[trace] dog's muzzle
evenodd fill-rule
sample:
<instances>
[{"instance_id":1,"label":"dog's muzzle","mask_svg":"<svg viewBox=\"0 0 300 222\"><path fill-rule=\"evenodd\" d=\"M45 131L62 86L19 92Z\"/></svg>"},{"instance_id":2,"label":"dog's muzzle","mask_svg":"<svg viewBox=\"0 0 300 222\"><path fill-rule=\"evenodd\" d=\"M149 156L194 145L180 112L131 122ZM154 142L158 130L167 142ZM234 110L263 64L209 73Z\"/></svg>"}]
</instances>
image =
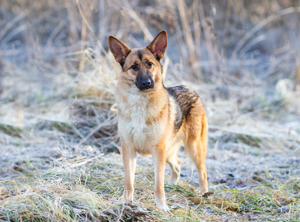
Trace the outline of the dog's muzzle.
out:
<instances>
[{"instance_id":1,"label":"dog's muzzle","mask_svg":"<svg viewBox=\"0 0 300 222\"><path fill-rule=\"evenodd\" d=\"M153 82L152 78L140 78L142 79L138 79L138 81L136 83L137 88L141 90L153 89L155 84L154 85L154 80Z\"/></svg>"}]
</instances>

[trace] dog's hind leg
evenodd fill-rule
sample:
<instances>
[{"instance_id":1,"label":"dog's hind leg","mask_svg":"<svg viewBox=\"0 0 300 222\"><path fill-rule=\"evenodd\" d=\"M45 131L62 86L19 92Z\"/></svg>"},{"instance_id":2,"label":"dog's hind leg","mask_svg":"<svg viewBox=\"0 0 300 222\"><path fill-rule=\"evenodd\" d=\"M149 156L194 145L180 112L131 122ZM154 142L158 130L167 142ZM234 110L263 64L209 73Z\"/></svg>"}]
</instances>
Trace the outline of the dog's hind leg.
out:
<instances>
[{"instance_id":1,"label":"dog's hind leg","mask_svg":"<svg viewBox=\"0 0 300 222\"><path fill-rule=\"evenodd\" d=\"M173 185L171 184L176 185L179 179L180 175L180 170L181 162L177 155L177 152L172 155L172 156L167 159L167 163L170 165L172 172L171 177L169 181L170 186L171 185Z\"/></svg>"},{"instance_id":2,"label":"dog's hind leg","mask_svg":"<svg viewBox=\"0 0 300 222\"><path fill-rule=\"evenodd\" d=\"M185 143L185 150L188 154L189 156L195 164L198 172L199 179L199 183L201 187L202 192L204 193L208 192L207 178L206 167L205 161L206 161L207 146L208 140L207 135L208 129L206 116L207 115L203 114L201 116L197 115L195 115L189 120L194 123L193 124L189 131L187 139ZM194 113L195 110L190 111Z\"/></svg>"},{"instance_id":3,"label":"dog's hind leg","mask_svg":"<svg viewBox=\"0 0 300 222\"><path fill-rule=\"evenodd\" d=\"M126 146L123 142L122 145L122 154L124 166L125 178L125 186L124 197L125 201L133 200L134 186L134 178L136 167L136 152L132 147Z\"/></svg>"},{"instance_id":4,"label":"dog's hind leg","mask_svg":"<svg viewBox=\"0 0 300 222\"><path fill-rule=\"evenodd\" d=\"M206 152L201 140L200 139L200 138L195 139L189 138L189 139L185 145L185 149L189 156L195 164L197 169L199 178L199 182L202 192L204 193L208 192L207 177L205 161L206 156Z\"/></svg>"}]
</instances>

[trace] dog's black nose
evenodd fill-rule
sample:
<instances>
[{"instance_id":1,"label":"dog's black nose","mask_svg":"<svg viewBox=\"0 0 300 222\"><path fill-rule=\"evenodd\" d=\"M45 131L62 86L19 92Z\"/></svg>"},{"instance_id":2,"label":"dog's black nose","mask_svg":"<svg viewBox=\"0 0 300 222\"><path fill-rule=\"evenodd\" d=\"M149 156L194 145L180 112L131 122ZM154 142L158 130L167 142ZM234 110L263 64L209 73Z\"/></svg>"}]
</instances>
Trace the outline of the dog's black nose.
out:
<instances>
[{"instance_id":1,"label":"dog's black nose","mask_svg":"<svg viewBox=\"0 0 300 222\"><path fill-rule=\"evenodd\" d=\"M146 76L138 75L137 78L136 85L138 88L138 89L142 90L153 89L155 84L153 80L150 75Z\"/></svg>"},{"instance_id":2,"label":"dog's black nose","mask_svg":"<svg viewBox=\"0 0 300 222\"><path fill-rule=\"evenodd\" d=\"M151 79L147 78L146 79L142 79L142 86L146 88L149 88L147 87L151 86Z\"/></svg>"}]
</instances>

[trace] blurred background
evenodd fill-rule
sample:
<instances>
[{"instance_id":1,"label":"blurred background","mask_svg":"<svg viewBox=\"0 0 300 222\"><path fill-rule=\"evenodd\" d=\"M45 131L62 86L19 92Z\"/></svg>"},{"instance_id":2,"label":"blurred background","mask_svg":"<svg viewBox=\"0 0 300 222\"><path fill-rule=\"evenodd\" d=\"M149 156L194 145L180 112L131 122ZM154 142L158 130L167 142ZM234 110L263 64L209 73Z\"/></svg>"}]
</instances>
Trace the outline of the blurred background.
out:
<instances>
[{"instance_id":1,"label":"blurred background","mask_svg":"<svg viewBox=\"0 0 300 222\"><path fill-rule=\"evenodd\" d=\"M283 143L287 146L286 137L299 142L300 43L300 2L296 0L237 1L233 0L219 1L168 1L130 1L100 0L72 1L50 0L46 1L30 0L2 0L0 6L0 90L1 94L0 121L1 142L7 145L16 144L21 146L25 140L29 144L56 144L59 139L70 146L93 145L105 151L118 151L119 143L116 133L116 107L114 96L115 77L120 69L108 49L108 37L112 34L132 47L144 47L162 30L167 30L169 37L169 45L166 56L163 60L165 85L187 84L199 92L206 105L211 129L211 145L217 141L220 146L226 147L228 140L232 142L232 135L214 136L213 131L219 132L226 127L233 127L233 131L242 131L247 136L254 134L259 137L263 135L277 140L279 135L284 135ZM255 125L259 119L262 124Z\"/></svg>"},{"instance_id":2,"label":"blurred background","mask_svg":"<svg viewBox=\"0 0 300 222\"><path fill-rule=\"evenodd\" d=\"M202 97L213 102L234 100L237 112L241 107L243 112L259 112L268 109L272 112L276 109L276 116L265 115L268 119L278 118L289 119L289 113L299 114L299 107L293 105L299 104L299 99L300 69L300 2L296 0L237 1L233 0L219 1L168 1L130 1L100 0L72 1L50 0L46 1L30 0L2 0L0 7L0 82L1 101L0 120L1 131L5 133L12 127L20 127L20 132L27 127L38 130L60 128L64 134L67 130L77 139L83 143L96 136L98 146L103 146L103 138L114 137L115 127L115 107L113 95L114 78L119 69L108 50L108 36L112 34L132 47L145 47L160 30L167 30L169 37L169 44L166 57L163 61L166 85L187 83L200 92ZM277 107L267 108L270 104Z\"/></svg>"},{"instance_id":3,"label":"blurred background","mask_svg":"<svg viewBox=\"0 0 300 222\"><path fill-rule=\"evenodd\" d=\"M277 191L273 181L288 181L295 176L299 178L300 158L300 0L294 0L176 0L131 0L0 0L0 180L12 178L22 172L37 172L55 167L60 172L70 167L72 175L76 175L75 166L85 166L89 162L99 162L103 153L110 153L107 162L121 169L120 144L117 134L116 106L114 96L115 78L121 70L108 48L108 36L113 35L131 47L145 47L162 30L166 30L169 36L167 53L163 61L165 85L186 84L198 92L206 107L210 129L209 134L209 149L207 163L210 187L218 189L220 183L234 189L249 189L254 184L259 186L263 183ZM190 168L183 168L181 176L197 183L197 177L189 176ZM299 181L287 188L289 197L299 191ZM142 164L151 163L151 159L145 159ZM143 172L152 169L147 165ZM7 213L3 210L3 219ZM182 157L183 163L188 161Z\"/></svg>"}]
</instances>

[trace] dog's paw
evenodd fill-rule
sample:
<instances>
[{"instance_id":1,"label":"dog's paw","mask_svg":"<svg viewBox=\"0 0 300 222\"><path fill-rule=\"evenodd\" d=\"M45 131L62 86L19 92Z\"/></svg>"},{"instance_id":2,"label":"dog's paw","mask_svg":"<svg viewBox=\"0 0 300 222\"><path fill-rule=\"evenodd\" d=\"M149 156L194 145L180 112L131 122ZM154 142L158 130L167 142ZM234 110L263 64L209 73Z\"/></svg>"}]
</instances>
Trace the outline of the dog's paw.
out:
<instances>
[{"instance_id":1,"label":"dog's paw","mask_svg":"<svg viewBox=\"0 0 300 222\"><path fill-rule=\"evenodd\" d=\"M123 198L123 199L125 202L129 201L133 201L134 197L133 199L133 192L131 191L124 191Z\"/></svg>"},{"instance_id":2,"label":"dog's paw","mask_svg":"<svg viewBox=\"0 0 300 222\"><path fill-rule=\"evenodd\" d=\"M160 209L166 212L169 212L170 211L168 206L165 204L160 204L156 203L156 206Z\"/></svg>"},{"instance_id":3,"label":"dog's paw","mask_svg":"<svg viewBox=\"0 0 300 222\"><path fill-rule=\"evenodd\" d=\"M201 196L206 198L214 194L214 192L213 191L209 191L205 193Z\"/></svg>"}]
</instances>

